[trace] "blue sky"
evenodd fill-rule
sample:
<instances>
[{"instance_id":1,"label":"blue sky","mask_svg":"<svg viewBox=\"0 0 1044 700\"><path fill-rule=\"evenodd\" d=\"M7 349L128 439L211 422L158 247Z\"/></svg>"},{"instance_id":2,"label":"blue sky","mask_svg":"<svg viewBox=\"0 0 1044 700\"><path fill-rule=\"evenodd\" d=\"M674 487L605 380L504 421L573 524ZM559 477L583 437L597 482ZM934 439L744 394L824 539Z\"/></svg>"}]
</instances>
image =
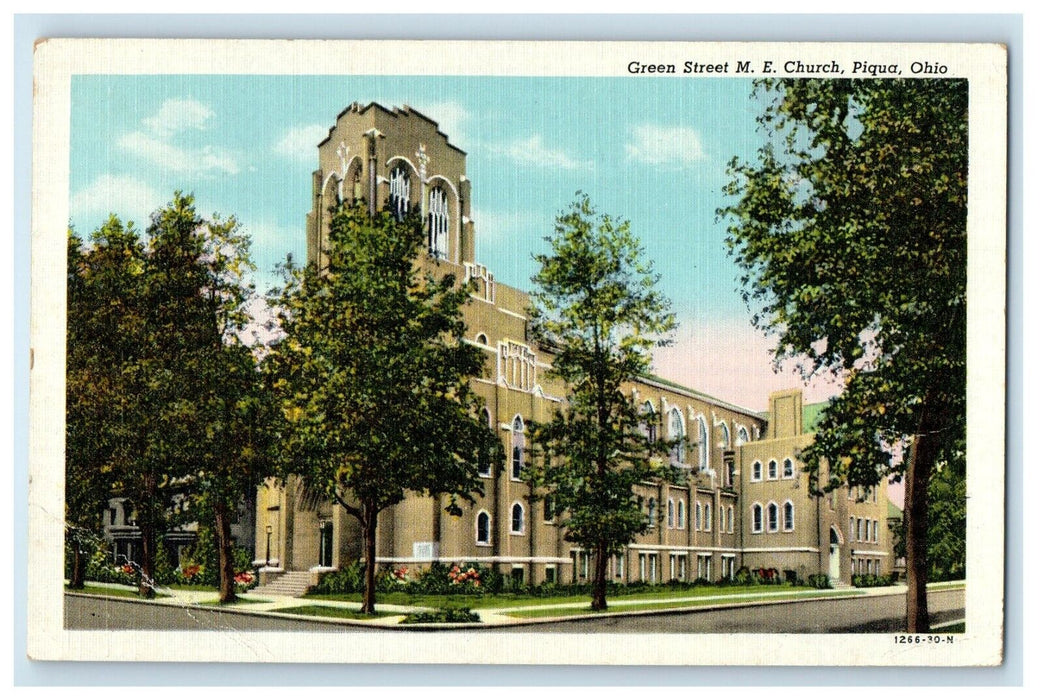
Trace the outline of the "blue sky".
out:
<instances>
[{"instance_id":1,"label":"blue sky","mask_svg":"<svg viewBox=\"0 0 1044 700\"><path fill-rule=\"evenodd\" d=\"M729 158L751 159L763 137L756 132L750 82L737 79L421 77L387 76L89 76L76 76L72 82L70 220L82 236L96 229L111 211L144 227L149 213L167 202L176 189L194 193L202 213L235 214L251 237L261 290L276 281L272 269L290 253L304 260L304 220L310 204L311 172L317 165L316 145L348 103L376 101L389 107L407 104L434 118L453 143L467 151L478 261L488 265L500 281L526 290L535 268L531 255L541 249L557 214L569 205L578 189L586 191L601 211L629 220L662 277L661 288L671 298L680 323L674 347L657 352L656 372L738 404L763 410L769 391L799 384L795 374L773 375L766 339L749 325L749 314L737 291L736 269L724 250L725 225L716 221ZM821 387L808 393L808 399L820 399L830 391Z\"/></svg>"}]
</instances>

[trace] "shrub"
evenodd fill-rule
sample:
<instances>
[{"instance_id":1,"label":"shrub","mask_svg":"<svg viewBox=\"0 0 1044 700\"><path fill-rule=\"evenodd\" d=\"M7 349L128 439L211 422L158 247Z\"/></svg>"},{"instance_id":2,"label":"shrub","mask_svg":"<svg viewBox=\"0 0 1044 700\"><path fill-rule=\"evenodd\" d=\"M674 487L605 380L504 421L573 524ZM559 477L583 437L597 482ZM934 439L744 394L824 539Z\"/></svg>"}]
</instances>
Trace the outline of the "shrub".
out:
<instances>
[{"instance_id":1,"label":"shrub","mask_svg":"<svg viewBox=\"0 0 1044 700\"><path fill-rule=\"evenodd\" d=\"M196 540L186 552L179 568L173 570L168 580L164 580L164 576L157 576L158 584L170 583L216 587L220 584L219 556L216 537L211 527L199 526ZM243 575L249 572L256 584L256 576L253 576L253 566L251 557L245 548L233 545L232 550L234 571L238 590L246 590L238 585L247 578ZM157 572L162 571L157 564ZM165 548L160 547L160 552Z\"/></svg>"},{"instance_id":2,"label":"shrub","mask_svg":"<svg viewBox=\"0 0 1044 700\"><path fill-rule=\"evenodd\" d=\"M467 608L439 608L434 611L415 612L407 615L401 620L399 624L420 624L443 623L479 623L479 616Z\"/></svg>"},{"instance_id":3,"label":"shrub","mask_svg":"<svg viewBox=\"0 0 1044 700\"><path fill-rule=\"evenodd\" d=\"M318 583L313 589L314 593L329 594L349 594L362 592L364 587L364 564L357 562L333 572L325 572L320 575Z\"/></svg>"},{"instance_id":4,"label":"shrub","mask_svg":"<svg viewBox=\"0 0 1044 700\"><path fill-rule=\"evenodd\" d=\"M807 585L817 589L831 589L832 587L829 576L827 574L818 573L807 576Z\"/></svg>"},{"instance_id":5,"label":"shrub","mask_svg":"<svg viewBox=\"0 0 1044 700\"><path fill-rule=\"evenodd\" d=\"M891 578L887 577L870 574L854 575L852 579L853 586L858 587L874 587L889 586L893 584Z\"/></svg>"},{"instance_id":6,"label":"shrub","mask_svg":"<svg viewBox=\"0 0 1044 700\"><path fill-rule=\"evenodd\" d=\"M107 545L103 545L98 548L91 557L87 565L86 577L88 581L107 583L116 583L134 586L138 585L138 571L133 563L113 564L112 555Z\"/></svg>"}]
</instances>

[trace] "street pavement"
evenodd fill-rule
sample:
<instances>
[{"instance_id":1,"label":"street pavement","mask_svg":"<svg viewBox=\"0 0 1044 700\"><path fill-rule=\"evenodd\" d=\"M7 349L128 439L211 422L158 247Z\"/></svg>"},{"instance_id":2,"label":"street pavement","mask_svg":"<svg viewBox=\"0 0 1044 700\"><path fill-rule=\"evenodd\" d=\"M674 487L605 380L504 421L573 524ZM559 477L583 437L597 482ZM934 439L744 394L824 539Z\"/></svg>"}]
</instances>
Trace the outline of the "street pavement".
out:
<instances>
[{"instance_id":1,"label":"street pavement","mask_svg":"<svg viewBox=\"0 0 1044 700\"><path fill-rule=\"evenodd\" d=\"M517 608L513 610L545 610L553 620L512 618L505 614L508 609L477 609L484 625L467 625L468 631L550 632L628 632L671 633L783 632L802 633L863 631L872 632L900 631L904 628L905 587L861 589L858 596L814 600L779 602L735 602L730 599L751 598L751 594L713 596L714 604L706 607L707 597L690 599L704 604L700 609L626 612L594 617L575 604L554 604ZM320 631L405 628L398 625L401 615L420 608L380 604L378 610L397 614L372 620L325 619L273 612L278 609L312 604L356 610L360 603L243 594L244 603L228 609L207 605L216 601L215 591L189 591L165 589L166 597L149 602L137 600L75 594L65 596L65 625L67 629L292 630ZM964 589L929 591L929 609L934 623L964 619ZM669 602L676 604L686 599L673 598L642 603ZM633 605L636 601L616 600L613 605ZM110 588L128 588L109 583ZM816 590L801 595L815 596Z\"/></svg>"}]
</instances>

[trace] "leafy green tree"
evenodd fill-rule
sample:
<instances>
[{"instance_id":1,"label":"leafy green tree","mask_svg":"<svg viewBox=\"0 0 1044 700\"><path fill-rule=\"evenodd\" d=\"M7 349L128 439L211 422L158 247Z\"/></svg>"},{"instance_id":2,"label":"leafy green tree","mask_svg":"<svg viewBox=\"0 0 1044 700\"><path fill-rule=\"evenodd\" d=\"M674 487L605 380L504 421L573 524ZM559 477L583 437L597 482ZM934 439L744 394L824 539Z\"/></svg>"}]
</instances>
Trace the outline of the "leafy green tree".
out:
<instances>
[{"instance_id":1,"label":"leafy green tree","mask_svg":"<svg viewBox=\"0 0 1044 700\"><path fill-rule=\"evenodd\" d=\"M263 443L271 438L263 423L264 399L254 357L240 337L248 318L244 309L251 290L242 277L249 268L247 242L234 220L207 221L197 214L192 197L177 193L169 205L153 214L145 239L113 216L92 238L92 245L84 251L74 237L70 238L68 394L67 399L67 504L76 519L97 517L99 494L110 491L130 497L141 536L140 592L153 596L161 534L196 517L174 504L200 498L215 512L223 560L231 561L227 508L256 483ZM232 573L222 577L222 592L233 591Z\"/></svg>"},{"instance_id":2,"label":"leafy green tree","mask_svg":"<svg viewBox=\"0 0 1044 700\"><path fill-rule=\"evenodd\" d=\"M718 212L730 222L727 244L742 270L741 282L756 325L778 335L777 357L804 357L808 373L835 373L843 379L843 392L824 410L814 444L802 455L807 464L830 461L828 491L844 484L869 486L905 470L908 574L907 626L910 631L927 631L927 489L932 467L964 451L967 238L968 96L966 80L763 80L755 91L766 107L759 120L767 138L754 164L731 161L732 182L724 190L733 201ZM898 447L908 452L904 462L893 455Z\"/></svg>"},{"instance_id":3,"label":"leafy green tree","mask_svg":"<svg viewBox=\"0 0 1044 700\"><path fill-rule=\"evenodd\" d=\"M145 273L147 253L138 233L130 223L126 226L113 216L91 236L91 244L85 250L76 236L69 236L67 363L66 505L69 522L77 527L70 534L70 539L80 540L86 526L96 521L109 494L127 487L130 475L138 469L146 441L148 374L143 367L149 352L145 329L146 294ZM82 586L82 565L76 561L73 568L72 585ZM73 549L77 560L82 549L77 541ZM152 490L159 491L158 481Z\"/></svg>"},{"instance_id":4,"label":"leafy green tree","mask_svg":"<svg viewBox=\"0 0 1044 700\"><path fill-rule=\"evenodd\" d=\"M197 304L191 308L196 316L184 319L186 324L198 324L202 332L199 345L187 349L182 361L194 380L184 417L182 434L194 469L185 481L191 485L197 511L212 514L216 544L220 603L235 602L235 569L231 524L248 491L255 489L269 473L278 434L272 428L277 425L275 400L259 369L254 345L247 330L253 320L247 306L256 297L246 275L254 269L249 257L249 239L234 220L204 221L190 205L178 214L187 222L192 220L199 250L195 262L198 279Z\"/></svg>"},{"instance_id":5,"label":"leafy green tree","mask_svg":"<svg viewBox=\"0 0 1044 700\"><path fill-rule=\"evenodd\" d=\"M111 422L127 414L130 402L124 393L131 377L122 375L123 363L137 356L140 349L140 279L145 251L135 230L112 217L92 235L89 248L71 229L68 236L67 283L66 464L65 493L67 538L73 558L70 586L83 588L87 563L101 535L101 515L112 493L116 471L132 456L125 448L127 436L123 422Z\"/></svg>"},{"instance_id":6,"label":"leafy green tree","mask_svg":"<svg viewBox=\"0 0 1044 700\"><path fill-rule=\"evenodd\" d=\"M448 512L460 514L459 501L482 491L477 468L479 456L493 447L495 436L478 417L481 407L469 384L469 377L478 374L484 361L479 350L463 341L465 327L460 311L469 298L469 291L425 256L426 236L416 212L399 221L386 211L370 216L365 206L343 205L333 213L329 235L328 264L289 270L290 280L276 304L284 338L273 347L268 359L286 418L285 439L288 472L299 475L308 487L341 505L362 526L366 581L361 612L375 613L376 532L379 513L403 500L409 491L449 499Z\"/></svg>"},{"instance_id":7,"label":"leafy green tree","mask_svg":"<svg viewBox=\"0 0 1044 700\"><path fill-rule=\"evenodd\" d=\"M952 463L942 463L933 470L928 489L927 574L928 582L958 580L964 578L966 569L966 482L963 461ZM896 557L906 557L905 523L899 520L897 530L892 530Z\"/></svg>"},{"instance_id":8,"label":"leafy green tree","mask_svg":"<svg viewBox=\"0 0 1044 700\"><path fill-rule=\"evenodd\" d=\"M568 403L547 422L533 427L534 449L540 455L532 469L533 480L547 491L558 511L565 514L566 539L595 554L592 609L606 610L606 582L608 558L650 527L634 489L643 482L672 476L671 466L659 457L671 447L662 441L648 442L640 424L654 417L640 414L633 400L621 390L625 383L649 371L651 348L670 342L665 338L676 326L668 301L656 288L657 279L628 223L597 212L586 195L578 193L578 200L556 219L555 235L547 238L552 253L534 256L542 267L533 279L533 332L555 353L550 374L563 380L569 388Z\"/></svg>"}]
</instances>

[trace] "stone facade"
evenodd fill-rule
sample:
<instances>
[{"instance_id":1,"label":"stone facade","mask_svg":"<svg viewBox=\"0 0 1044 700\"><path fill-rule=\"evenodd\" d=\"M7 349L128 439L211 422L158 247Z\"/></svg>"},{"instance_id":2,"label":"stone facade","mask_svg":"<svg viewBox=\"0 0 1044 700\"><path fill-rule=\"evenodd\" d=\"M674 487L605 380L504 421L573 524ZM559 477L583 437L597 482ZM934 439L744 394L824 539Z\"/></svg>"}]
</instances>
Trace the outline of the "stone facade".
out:
<instances>
[{"instance_id":1,"label":"stone facade","mask_svg":"<svg viewBox=\"0 0 1044 700\"><path fill-rule=\"evenodd\" d=\"M583 580L592 575L590 557L567 541L553 513L519 476L529 422L549 420L567 391L546 375L553 358L527 335L528 295L501 283L475 257L475 233L464 152L452 145L433 120L409 108L389 110L375 104L353 104L339 115L327 138L319 144L319 169L313 173L313 207L306 220L309 261L323 266L330 208L349 197L396 207L418 207L429 231L429 257L421 264L478 282L473 301L464 310L469 340L487 354L486 370L471 383L484 402L490 426L501 438L507 463L486 477L485 494L458 517L446 513L441 502L414 495L379 515L378 563L422 569L434 562L483 562L526 582ZM674 456L685 476L684 484L647 484L638 491L654 527L609 564L611 581L730 578L744 564L805 572L823 571L830 559L828 527L836 528L846 555L850 549L843 518L870 508L845 502L832 520L824 507L817 517L800 479L751 482L746 466L752 459L790 455L811 437L801 429L801 398L772 407L768 421L760 414L662 379L646 376L625 387L637 403L654 409L658 425L646 427L666 437L684 436L689 447ZM311 499L296 478L279 487L269 482L257 496L255 562L270 576L291 570L318 572L345 566L362 556L359 524L340 507ZM787 497L795 504L793 532L749 533L751 502L775 500L781 508Z\"/></svg>"}]
</instances>

